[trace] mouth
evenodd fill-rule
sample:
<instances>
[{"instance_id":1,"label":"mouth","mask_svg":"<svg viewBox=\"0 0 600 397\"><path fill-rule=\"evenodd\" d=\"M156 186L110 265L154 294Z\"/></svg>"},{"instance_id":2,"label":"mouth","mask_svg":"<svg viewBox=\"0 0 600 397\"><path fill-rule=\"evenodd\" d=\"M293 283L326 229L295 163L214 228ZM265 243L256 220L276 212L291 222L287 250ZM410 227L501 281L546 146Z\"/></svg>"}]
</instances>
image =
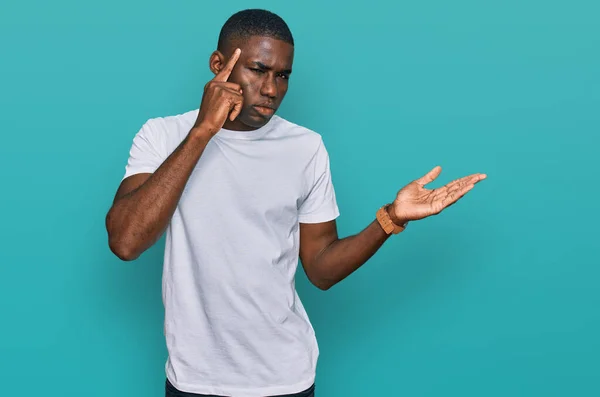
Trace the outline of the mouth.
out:
<instances>
[{"instance_id":1,"label":"mouth","mask_svg":"<svg viewBox=\"0 0 600 397\"><path fill-rule=\"evenodd\" d=\"M275 109L273 107L266 105L253 105L253 108L259 113L264 116L271 116L275 113Z\"/></svg>"}]
</instances>

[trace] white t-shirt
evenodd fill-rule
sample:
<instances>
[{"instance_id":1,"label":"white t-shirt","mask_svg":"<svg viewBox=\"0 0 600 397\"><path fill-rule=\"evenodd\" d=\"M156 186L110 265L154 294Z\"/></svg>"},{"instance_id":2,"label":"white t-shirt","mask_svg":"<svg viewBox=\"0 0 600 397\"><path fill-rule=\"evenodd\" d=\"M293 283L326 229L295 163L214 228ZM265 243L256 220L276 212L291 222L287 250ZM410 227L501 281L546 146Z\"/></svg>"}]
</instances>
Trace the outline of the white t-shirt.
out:
<instances>
[{"instance_id":1,"label":"white t-shirt","mask_svg":"<svg viewBox=\"0 0 600 397\"><path fill-rule=\"evenodd\" d=\"M319 352L314 330L295 288L295 275L299 260L299 223L329 222L339 216L330 170L328 153L319 134L275 115L265 126L253 131L220 130L210 141L191 175L166 232L163 278L163 299L165 310L164 330L168 352L166 375L175 387L186 392L247 397L298 393L314 383ZM148 120L134 138L124 178L137 173L154 172L187 135L197 117L198 109L179 115Z\"/></svg>"}]
</instances>

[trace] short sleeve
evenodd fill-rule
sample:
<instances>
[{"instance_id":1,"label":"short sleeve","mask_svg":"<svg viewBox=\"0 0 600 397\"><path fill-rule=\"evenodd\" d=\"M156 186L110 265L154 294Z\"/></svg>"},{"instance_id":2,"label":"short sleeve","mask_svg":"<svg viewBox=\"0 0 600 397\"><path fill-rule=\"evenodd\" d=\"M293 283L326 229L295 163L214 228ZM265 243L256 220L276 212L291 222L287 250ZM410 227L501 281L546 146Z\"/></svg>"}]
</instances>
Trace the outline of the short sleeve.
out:
<instances>
[{"instance_id":1,"label":"short sleeve","mask_svg":"<svg viewBox=\"0 0 600 397\"><path fill-rule=\"evenodd\" d=\"M137 133L134 138L129 154L128 161L125 168L125 172L123 179L135 174L142 173L153 173L161 165L165 158L164 153L164 145L159 136L160 132L157 128L155 121L151 119L147 121Z\"/></svg>"},{"instance_id":2,"label":"short sleeve","mask_svg":"<svg viewBox=\"0 0 600 397\"><path fill-rule=\"evenodd\" d=\"M312 159L310 165L307 169L308 172L309 188L308 194L299 207L299 223L315 223L326 222L337 218L340 214L336 199L335 190L332 181L329 156L322 139L321 139L316 153Z\"/></svg>"}]
</instances>

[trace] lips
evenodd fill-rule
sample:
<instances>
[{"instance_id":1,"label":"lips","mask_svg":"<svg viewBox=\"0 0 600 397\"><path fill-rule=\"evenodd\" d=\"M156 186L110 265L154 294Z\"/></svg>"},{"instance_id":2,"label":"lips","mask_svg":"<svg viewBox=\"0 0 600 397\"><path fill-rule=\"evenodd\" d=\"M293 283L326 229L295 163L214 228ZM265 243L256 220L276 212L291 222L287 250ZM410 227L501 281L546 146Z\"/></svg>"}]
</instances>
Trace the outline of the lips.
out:
<instances>
[{"instance_id":1,"label":"lips","mask_svg":"<svg viewBox=\"0 0 600 397\"><path fill-rule=\"evenodd\" d=\"M274 114L275 110L272 106L268 105L253 105L254 109L256 109L257 112L264 116L270 116Z\"/></svg>"}]
</instances>

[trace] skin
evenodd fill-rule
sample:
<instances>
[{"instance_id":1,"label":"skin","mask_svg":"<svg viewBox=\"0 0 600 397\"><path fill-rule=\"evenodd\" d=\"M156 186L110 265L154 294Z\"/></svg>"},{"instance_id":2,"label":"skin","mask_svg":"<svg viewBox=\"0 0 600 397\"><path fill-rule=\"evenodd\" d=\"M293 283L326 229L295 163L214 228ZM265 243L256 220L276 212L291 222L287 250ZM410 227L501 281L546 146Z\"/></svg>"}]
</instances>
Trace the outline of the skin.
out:
<instances>
[{"instance_id":1,"label":"skin","mask_svg":"<svg viewBox=\"0 0 600 397\"><path fill-rule=\"evenodd\" d=\"M338 238L335 220L319 224L300 224L301 242L300 253L305 270L311 282L321 289L327 290L351 274L371 258L391 235L387 235L376 219L359 233L342 239ZM425 185L435 180L442 170L438 165L422 177L411 182L400 190L391 205L387 206L387 211L394 224L399 225L436 215L446 208L454 204L469 191L473 188L475 184L486 178L485 174L478 173L457 179L442 187L432 190L426 189Z\"/></svg>"},{"instance_id":2,"label":"skin","mask_svg":"<svg viewBox=\"0 0 600 397\"><path fill-rule=\"evenodd\" d=\"M273 115L261 115L254 106L262 105L272 108L274 114L282 102L288 90L289 79L291 75L294 56L294 47L286 42L269 38L254 36L244 41L238 40L234 41L219 51L214 51L209 60L210 70L216 75L224 66L226 62L233 54L236 48L242 48L241 53L227 81L239 85L242 91L243 103L240 114L233 120L227 119L223 127L230 130L243 131L253 130L262 126L268 122Z\"/></svg>"},{"instance_id":3,"label":"skin","mask_svg":"<svg viewBox=\"0 0 600 397\"><path fill-rule=\"evenodd\" d=\"M134 260L157 241L165 230L191 173L209 141L222 128L240 131L250 131L265 125L277 110L287 93L295 48L285 42L271 38L255 36L243 41L232 42L226 47L212 53L209 60L209 66L215 77L206 84L197 120L185 139L153 174L138 174L125 179L118 188L113 204L106 217L110 248L121 260ZM300 224L300 261L309 280L320 289L327 290L347 277L370 259L389 237L375 219L359 233L339 239L335 220L313 224ZM431 190L424 187L439 176L442 169L438 166L400 189L386 210L393 222L399 225L436 215L459 200L479 182L486 178L485 174L477 173L457 179L440 188ZM268 114L261 114L259 104L274 110Z\"/></svg>"}]
</instances>

